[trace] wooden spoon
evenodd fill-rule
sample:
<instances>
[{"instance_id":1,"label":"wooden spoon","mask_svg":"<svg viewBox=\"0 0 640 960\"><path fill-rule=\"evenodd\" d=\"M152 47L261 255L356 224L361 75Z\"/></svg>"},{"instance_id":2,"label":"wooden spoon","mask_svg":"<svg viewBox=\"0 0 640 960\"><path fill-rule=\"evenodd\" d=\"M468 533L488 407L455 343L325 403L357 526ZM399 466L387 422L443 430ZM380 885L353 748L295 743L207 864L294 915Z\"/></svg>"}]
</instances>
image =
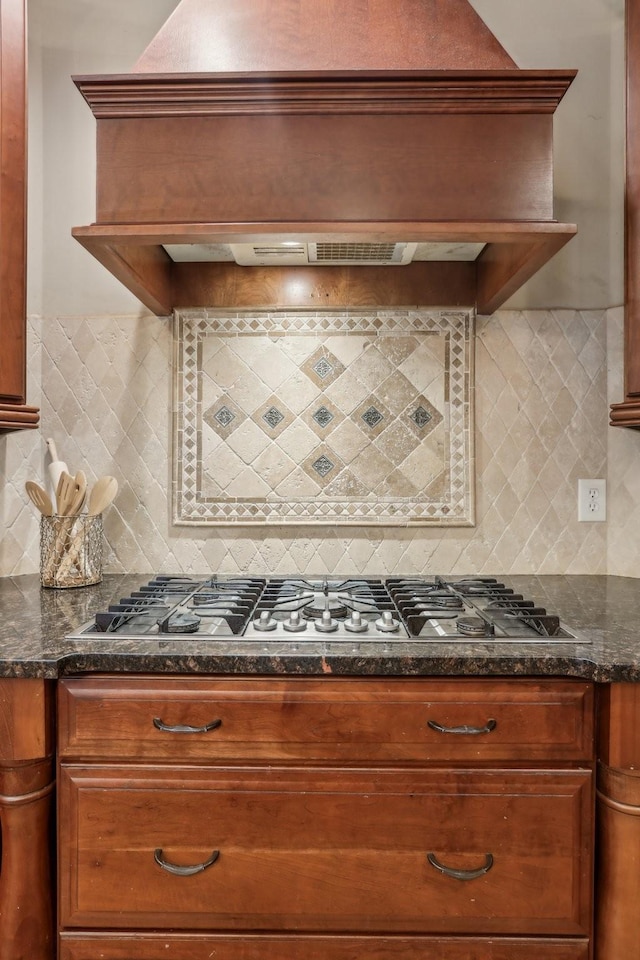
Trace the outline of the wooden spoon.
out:
<instances>
[{"instance_id":1,"label":"wooden spoon","mask_svg":"<svg viewBox=\"0 0 640 960\"><path fill-rule=\"evenodd\" d=\"M25 488L28 496L42 515L50 517L53 516L53 505L50 497L46 491L37 483L33 481L26 481Z\"/></svg>"},{"instance_id":2,"label":"wooden spoon","mask_svg":"<svg viewBox=\"0 0 640 960\"><path fill-rule=\"evenodd\" d=\"M108 507L115 497L118 489L118 484L116 478L109 476L103 476L97 480L90 492L87 515L90 516L96 516L102 513Z\"/></svg>"}]
</instances>

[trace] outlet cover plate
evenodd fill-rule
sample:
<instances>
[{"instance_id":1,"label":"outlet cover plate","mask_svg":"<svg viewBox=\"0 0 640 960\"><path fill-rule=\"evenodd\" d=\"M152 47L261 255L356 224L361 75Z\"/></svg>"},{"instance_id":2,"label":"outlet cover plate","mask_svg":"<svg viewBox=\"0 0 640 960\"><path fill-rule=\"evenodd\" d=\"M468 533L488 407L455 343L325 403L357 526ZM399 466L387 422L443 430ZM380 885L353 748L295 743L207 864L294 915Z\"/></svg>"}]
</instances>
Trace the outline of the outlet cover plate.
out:
<instances>
[{"instance_id":1,"label":"outlet cover plate","mask_svg":"<svg viewBox=\"0 0 640 960\"><path fill-rule=\"evenodd\" d=\"M602 479L579 479L578 484L578 520L582 522L601 522L606 521L606 481Z\"/></svg>"}]
</instances>

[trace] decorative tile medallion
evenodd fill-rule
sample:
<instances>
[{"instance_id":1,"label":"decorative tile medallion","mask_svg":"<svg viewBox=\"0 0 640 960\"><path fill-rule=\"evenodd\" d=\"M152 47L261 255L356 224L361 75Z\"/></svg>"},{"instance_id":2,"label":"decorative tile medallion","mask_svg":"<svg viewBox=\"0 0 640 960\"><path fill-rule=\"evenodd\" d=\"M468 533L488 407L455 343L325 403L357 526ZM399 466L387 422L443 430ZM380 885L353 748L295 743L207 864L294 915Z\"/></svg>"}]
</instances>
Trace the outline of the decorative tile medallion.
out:
<instances>
[{"instance_id":1,"label":"decorative tile medallion","mask_svg":"<svg viewBox=\"0 0 640 960\"><path fill-rule=\"evenodd\" d=\"M319 458L312 463L312 468L317 472L320 477L325 478L329 472L335 468L335 464L323 453Z\"/></svg>"},{"instance_id":2,"label":"decorative tile medallion","mask_svg":"<svg viewBox=\"0 0 640 960\"><path fill-rule=\"evenodd\" d=\"M315 422L324 430L334 418L334 415L323 405L312 415Z\"/></svg>"},{"instance_id":3,"label":"decorative tile medallion","mask_svg":"<svg viewBox=\"0 0 640 960\"><path fill-rule=\"evenodd\" d=\"M419 405L410 416L418 428L422 429L432 420L432 414L425 410L423 406Z\"/></svg>"},{"instance_id":4,"label":"decorative tile medallion","mask_svg":"<svg viewBox=\"0 0 640 960\"><path fill-rule=\"evenodd\" d=\"M300 525L308 523L362 525L470 525L474 524L473 453L473 314L465 311L232 312L191 310L176 312L174 327L173 521L181 525Z\"/></svg>"}]
</instances>

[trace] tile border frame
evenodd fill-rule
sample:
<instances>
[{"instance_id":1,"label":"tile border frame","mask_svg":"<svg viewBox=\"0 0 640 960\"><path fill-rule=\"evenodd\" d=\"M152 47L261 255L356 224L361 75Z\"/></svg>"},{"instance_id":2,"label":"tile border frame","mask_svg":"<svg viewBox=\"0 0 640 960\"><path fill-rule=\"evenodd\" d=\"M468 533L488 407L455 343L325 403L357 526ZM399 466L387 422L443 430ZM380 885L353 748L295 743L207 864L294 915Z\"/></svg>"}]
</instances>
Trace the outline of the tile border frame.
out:
<instances>
[{"instance_id":1,"label":"tile border frame","mask_svg":"<svg viewBox=\"0 0 640 960\"><path fill-rule=\"evenodd\" d=\"M172 399L172 444L171 522L176 526L285 528L306 526L341 527L475 527L475 451L474 447L475 313L472 309L448 310L368 310L322 311L289 310L277 311L184 310L174 311ZM248 500L228 501L229 509L241 509L245 515L212 514L210 503L208 516L198 495L200 463L197 423L202 420L202 403L198 380L202 359L202 337L210 334L212 323L223 336L248 333L274 336L299 333L335 333L374 334L388 330L425 332L425 325L435 325L450 334L448 341L449 370L445 371L447 412L449 419L446 463L449 474L453 465L459 478L451 490L450 502L416 504L416 498L407 498L405 516L379 506L383 501L368 503L366 513L357 517L340 515L341 501L320 501L313 517L301 505L296 516L281 516L278 502L258 504ZM451 337L461 357L461 368L454 373L451 362ZM458 392L458 402L451 401Z\"/></svg>"}]
</instances>

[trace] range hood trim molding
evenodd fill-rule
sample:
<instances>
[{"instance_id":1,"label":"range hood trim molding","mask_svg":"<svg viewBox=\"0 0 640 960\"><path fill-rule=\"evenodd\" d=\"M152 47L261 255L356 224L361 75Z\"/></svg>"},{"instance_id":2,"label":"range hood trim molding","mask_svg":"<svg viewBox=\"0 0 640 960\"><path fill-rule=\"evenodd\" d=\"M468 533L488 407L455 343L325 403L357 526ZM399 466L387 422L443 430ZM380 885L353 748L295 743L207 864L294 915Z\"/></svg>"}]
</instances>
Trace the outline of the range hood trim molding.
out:
<instances>
[{"instance_id":1,"label":"range hood trim molding","mask_svg":"<svg viewBox=\"0 0 640 960\"><path fill-rule=\"evenodd\" d=\"M97 119L133 117L208 116L243 114L347 114L352 112L360 115L453 113L554 113L576 74L575 70L515 70L494 71L429 71L419 74L342 75L338 76L249 76L206 74L139 75L133 74L78 76L72 78Z\"/></svg>"},{"instance_id":2,"label":"range hood trim molding","mask_svg":"<svg viewBox=\"0 0 640 960\"><path fill-rule=\"evenodd\" d=\"M540 222L431 223L413 222L366 223L162 224L97 224L73 228L72 235L153 313L168 317L176 308L227 306L231 308L380 306L473 307L480 314L492 314L575 235L577 225L544 221ZM407 241L460 242L484 242L486 246L475 262L420 262L394 269L382 267L242 267L232 263L174 263L162 244L270 241L359 240L366 242L400 238ZM196 292L186 298L185 289Z\"/></svg>"}]
</instances>

